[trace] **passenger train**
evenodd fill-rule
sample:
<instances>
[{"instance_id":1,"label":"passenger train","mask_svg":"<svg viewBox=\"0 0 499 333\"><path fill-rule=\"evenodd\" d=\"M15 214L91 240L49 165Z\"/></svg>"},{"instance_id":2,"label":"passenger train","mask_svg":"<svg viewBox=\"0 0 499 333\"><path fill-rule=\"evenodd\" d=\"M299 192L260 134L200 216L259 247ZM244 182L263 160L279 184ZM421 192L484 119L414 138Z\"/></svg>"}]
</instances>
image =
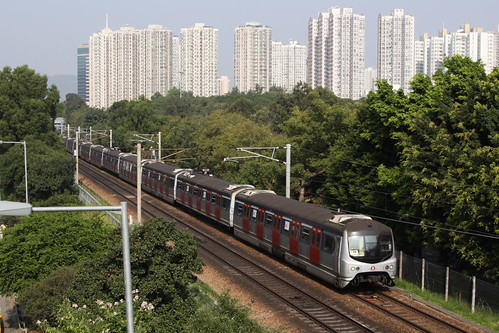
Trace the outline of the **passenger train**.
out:
<instances>
[{"instance_id":1,"label":"passenger train","mask_svg":"<svg viewBox=\"0 0 499 333\"><path fill-rule=\"evenodd\" d=\"M147 192L169 202L182 205L232 229L234 236L248 242L325 281L339 288L367 282L371 283L380 282L386 285L394 285L396 272L396 262L393 233L389 227L365 215L342 213L323 207L286 198L267 190L259 190L250 185L236 184L188 169L183 169L157 161L143 161L142 189ZM88 143L79 143L79 158L111 173L131 184L136 185L137 177L137 155ZM67 152L74 153L76 147L74 139L66 139Z\"/></svg>"}]
</instances>

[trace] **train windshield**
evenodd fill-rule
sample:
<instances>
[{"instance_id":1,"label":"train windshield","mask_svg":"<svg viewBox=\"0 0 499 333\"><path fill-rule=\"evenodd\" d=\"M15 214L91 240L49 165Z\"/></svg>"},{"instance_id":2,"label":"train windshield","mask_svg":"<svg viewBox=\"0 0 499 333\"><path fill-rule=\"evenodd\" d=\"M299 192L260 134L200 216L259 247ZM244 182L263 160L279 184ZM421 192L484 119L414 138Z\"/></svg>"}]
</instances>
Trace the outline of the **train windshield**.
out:
<instances>
[{"instance_id":1,"label":"train windshield","mask_svg":"<svg viewBox=\"0 0 499 333\"><path fill-rule=\"evenodd\" d=\"M349 253L350 257L363 262L374 263L389 259L392 255L393 249L392 238L391 234L379 234L375 235L352 235L348 237Z\"/></svg>"}]
</instances>

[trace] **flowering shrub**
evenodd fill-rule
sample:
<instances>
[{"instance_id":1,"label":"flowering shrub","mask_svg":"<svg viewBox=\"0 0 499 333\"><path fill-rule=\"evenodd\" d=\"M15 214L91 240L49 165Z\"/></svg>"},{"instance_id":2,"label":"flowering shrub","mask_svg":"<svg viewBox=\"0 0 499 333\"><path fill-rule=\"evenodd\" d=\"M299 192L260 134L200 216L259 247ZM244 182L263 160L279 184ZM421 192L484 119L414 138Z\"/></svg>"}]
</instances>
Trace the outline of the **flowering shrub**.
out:
<instances>
[{"instance_id":1,"label":"flowering shrub","mask_svg":"<svg viewBox=\"0 0 499 333\"><path fill-rule=\"evenodd\" d=\"M127 332L126 308L126 304L123 299L113 303L100 300L95 301L95 306L89 307L85 305L80 306L75 303L71 303L69 299L65 299L58 313L57 320L57 327L51 327L47 321L37 321L37 325L47 333L58 332L90 333L99 332L105 333L112 332ZM150 303L141 299L138 294L138 290L133 290L133 302L134 332L147 332L148 324L152 321L154 306Z\"/></svg>"}]
</instances>

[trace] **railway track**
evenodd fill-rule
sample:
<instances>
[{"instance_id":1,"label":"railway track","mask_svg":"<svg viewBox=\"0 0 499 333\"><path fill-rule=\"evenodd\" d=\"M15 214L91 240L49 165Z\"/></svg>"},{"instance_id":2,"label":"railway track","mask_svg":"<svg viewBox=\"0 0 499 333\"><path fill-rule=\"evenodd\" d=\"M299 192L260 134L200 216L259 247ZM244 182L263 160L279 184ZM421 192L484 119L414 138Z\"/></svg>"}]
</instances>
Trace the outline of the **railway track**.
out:
<instances>
[{"instance_id":1,"label":"railway track","mask_svg":"<svg viewBox=\"0 0 499 333\"><path fill-rule=\"evenodd\" d=\"M429 312L418 309L390 295L391 291L380 291L371 290L353 293L352 296L366 304L372 306L381 311L385 314L395 318L407 325L408 325L420 332L428 332L426 333L436 332L440 333L447 332L461 332L465 333L469 332L469 328L460 327L450 322L444 318L440 318L433 315Z\"/></svg>"},{"instance_id":2,"label":"railway track","mask_svg":"<svg viewBox=\"0 0 499 333\"><path fill-rule=\"evenodd\" d=\"M198 239L200 243L200 255L204 257L208 256L215 260L237 279L243 277L257 289L260 295L264 293L286 307L288 312L293 315L293 319L302 321L308 332L382 332L393 331L378 323L374 323L359 317L359 313L348 313L344 309L336 308L329 302L325 302L319 297L315 297L298 288L296 280L289 281L270 269L259 263L255 264L255 259L227 242L212 235L207 225L178 209L164 203L160 200L149 195L143 195L142 207L144 219L154 217L162 217L174 219ZM352 297L381 311L386 315L394 318L413 330L424 332L469 332L457 326L444 322L437 318L419 310L413 309L408 305L384 293L370 292L351 294ZM131 211L136 210L136 188L83 161L80 164L81 173L109 190L121 201L127 200ZM385 317L382 322L387 322Z\"/></svg>"}]
</instances>

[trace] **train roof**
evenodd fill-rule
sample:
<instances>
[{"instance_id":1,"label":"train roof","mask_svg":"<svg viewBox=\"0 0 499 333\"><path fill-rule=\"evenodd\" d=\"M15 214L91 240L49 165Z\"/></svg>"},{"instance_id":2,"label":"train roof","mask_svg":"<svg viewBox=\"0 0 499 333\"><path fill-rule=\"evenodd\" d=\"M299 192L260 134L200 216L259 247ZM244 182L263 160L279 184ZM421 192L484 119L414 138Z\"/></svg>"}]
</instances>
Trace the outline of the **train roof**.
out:
<instances>
[{"instance_id":1,"label":"train roof","mask_svg":"<svg viewBox=\"0 0 499 333\"><path fill-rule=\"evenodd\" d=\"M119 157L121 153L122 155L123 153L121 151L114 149L111 148L106 151L105 152L106 155L109 155L115 157Z\"/></svg>"},{"instance_id":2,"label":"train roof","mask_svg":"<svg viewBox=\"0 0 499 333\"><path fill-rule=\"evenodd\" d=\"M259 207L267 209L273 212L303 223L310 223L320 226L326 230L342 230L346 229L350 232L361 231L366 231L366 225L370 225L373 230L384 231L389 232L391 229L385 225L365 215L357 214L349 214L335 211L328 208L287 198L263 191L248 189L238 194L237 198L245 201Z\"/></svg>"},{"instance_id":3,"label":"train roof","mask_svg":"<svg viewBox=\"0 0 499 333\"><path fill-rule=\"evenodd\" d=\"M236 184L234 183L213 177L205 174L193 173L194 174L183 176L181 177L187 181L191 179L198 185L202 188L214 190L218 193L224 194L230 196L233 191L228 186Z\"/></svg>"}]
</instances>

